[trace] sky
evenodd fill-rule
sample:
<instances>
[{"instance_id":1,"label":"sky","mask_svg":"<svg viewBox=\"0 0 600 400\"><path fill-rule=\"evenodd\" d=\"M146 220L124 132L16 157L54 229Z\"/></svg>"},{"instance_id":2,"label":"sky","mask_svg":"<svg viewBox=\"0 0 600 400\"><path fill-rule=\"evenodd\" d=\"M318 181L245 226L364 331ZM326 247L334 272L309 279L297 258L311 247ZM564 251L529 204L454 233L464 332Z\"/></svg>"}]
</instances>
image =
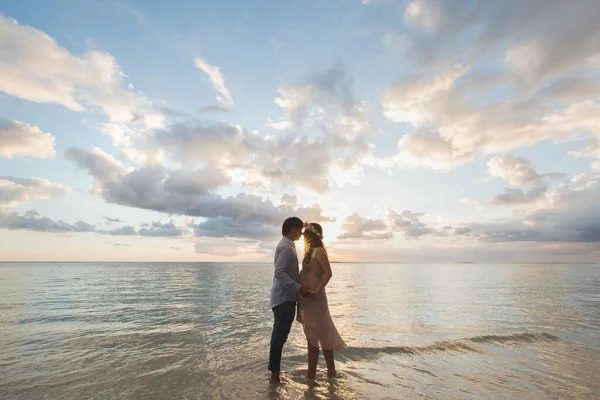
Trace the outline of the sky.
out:
<instances>
[{"instance_id":1,"label":"sky","mask_svg":"<svg viewBox=\"0 0 600 400\"><path fill-rule=\"evenodd\" d=\"M244 1L39 0L27 2L5 0L0 7L0 261L271 261L284 219L291 216L322 224L330 257L337 262L478 262L499 263L600 261L600 26L600 3L596 0L533 0L496 2L471 0L360 0Z\"/></svg>"}]
</instances>

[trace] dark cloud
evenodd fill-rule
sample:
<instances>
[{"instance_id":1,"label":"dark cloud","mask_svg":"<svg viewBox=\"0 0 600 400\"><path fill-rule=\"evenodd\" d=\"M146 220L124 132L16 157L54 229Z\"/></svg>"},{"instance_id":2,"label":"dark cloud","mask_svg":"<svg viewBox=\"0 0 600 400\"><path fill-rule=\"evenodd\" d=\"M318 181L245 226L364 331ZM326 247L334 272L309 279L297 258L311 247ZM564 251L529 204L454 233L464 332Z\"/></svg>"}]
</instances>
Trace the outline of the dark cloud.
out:
<instances>
[{"instance_id":1,"label":"dark cloud","mask_svg":"<svg viewBox=\"0 0 600 400\"><path fill-rule=\"evenodd\" d=\"M120 219L116 218L105 217L107 224L118 223L122 223L124 222Z\"/></svg>"},{"instance_id":2,"label":"dark cloud","mask_svg":"<svg viewBox=\"0 0 600 400\"><path fill-rule=\"evenodd\" d=\"M535 205L525 212L524 217L484 224L468 224L468 228L472 229L475 236L484 241L501 242L521 241L534 242L574 242L593 243L600 242L600 203L596 200L600 198L600 176L591 174L581 174L557 188L550 189L545 196L545 201L538 205Z\"/></svg>"},{"instance_id":3,"label":"dark cloud","mask_svg":"<svg viewBox=\"0 0 600 400\"><path fill-rule=\"evenodd\" d=\"M25 230L43 232L63 233L72 232L96 232L96 228L92 225L82 221L79 221L73 224L65 222L61 220L57 221L51 219L47 217L42 217L37 211L31 210L21 215L16 212L0 213L0 228L12 230Z\"/></svg>"},{"instance_id":4,"label":"dark cloud","mask_svg":"<svg viewBox=\"0 0 600 400\"><path fill-rule=\"evenodd\" d=\"M232 112L233 110L229 108L221 106L215 105L211 105L213 106L207 106L200 109L199 113L203 115L207 114L226 113Z\"/></svg>"},{"instance_id":5,"label":"dark cloud","mask_svg":"<svg viewBox=\"0 0 600 400\"><path fill-rule=\"evenodd\" d=\"M181 225L175 224L172 220L168 223L152 222L149 227L144 227L138 230L139 236L164 237L177 237L186 235L190 231L186 225Z\"/></svg>"},{"instance_id":6,"label":"dark cloud","mask_svg":"<svg viewBox=\"0 0 600 400\"><path fill-rule=\"evenodd\" d=\"M96 226L83 221L79 221L75 223L70 223L60 220L57 221L47 217L42 217L36 210L31 210L23 214L15 212L0 212L0 229L17 230L23 230L54 233L80 233L89 232L103 235L122 236L170 237L179 237L188 235L191 231L186 224L176 224L173 220L167 223L157 222L153 222L149 224L143 224L139 227L131 226L123 226L115 229L109 230L100 229Z\"/></svg>"},{"instance_id":7,"label":"dark cloud","mask_svg":"<svg viewBox=\"0 0 600 400\"><path fill-rule=\"evenodd\" d=\"M322 215L322 209L318 206L305 207L281 205L276 207L270 200L254 195L240 194L236 196L222 197L211 193L220 185L229 183L229 178L217 171L199 170L195 172L171 171L156 165L127 170L109 155L98 149L91 151L70 147L67 151L67 157L83 168L87 169L94 178L93 192L111 203L174 214L212 218L222 217L231 219L236 222L254 222L278 226L288 215L297 215L315 222L331 221L332 219Z\"/></svg>"},{"instance_id":8,"label":"dark cloud","mask_svg":"<svg viewBox=\"0 0 600 400\"><path fill-rule=\"evenodd\" d=\"M505 188L503 192L493 197L490 202L491 205L511 205L528 204L536 200L546 192L548 186L542 184L525 191L519 188Z\"/></svg>"}]
</instances>

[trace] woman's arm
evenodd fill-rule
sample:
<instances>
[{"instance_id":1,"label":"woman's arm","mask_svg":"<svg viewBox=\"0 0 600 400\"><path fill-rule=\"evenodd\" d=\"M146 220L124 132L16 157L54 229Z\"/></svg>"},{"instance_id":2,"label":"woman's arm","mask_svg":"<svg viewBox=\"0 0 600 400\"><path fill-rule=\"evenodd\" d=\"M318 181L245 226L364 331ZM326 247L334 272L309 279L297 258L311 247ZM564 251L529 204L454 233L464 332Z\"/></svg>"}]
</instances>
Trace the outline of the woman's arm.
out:
<instances>
[{"instance_id":1,"label":"woman's arm","mask_svg":"<svg viewBox=\"0 0 600 400\"><path fill-rule=\"evenodd\" d=\"M314 252L313 257L315 257L319 263L323 271L322 280L318 288L314 289L314 293L317 293L323 290L328 283L332 277L332 272L328 256L325 250L321 248L317 248Z\"/></svg>"}]
</instances>

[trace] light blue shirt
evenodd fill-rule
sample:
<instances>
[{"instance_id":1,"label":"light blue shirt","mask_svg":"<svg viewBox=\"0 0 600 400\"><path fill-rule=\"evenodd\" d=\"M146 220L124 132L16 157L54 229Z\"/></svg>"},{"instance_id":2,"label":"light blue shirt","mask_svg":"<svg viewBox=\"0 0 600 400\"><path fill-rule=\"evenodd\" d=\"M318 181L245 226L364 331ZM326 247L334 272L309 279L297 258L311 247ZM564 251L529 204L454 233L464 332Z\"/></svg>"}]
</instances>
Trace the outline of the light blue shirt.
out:
<instances>
[{"instance_id":1,"label":"light blue shirt","mask_svg":"<svg viewBox=\"0 0 600 400\"><path fill-rule=\"evenodd\" d=\"M273 283L270 296L270 306L273 308L285 302L292 301L297 302L297 293L302 286L298 283L299 275L299 264L294 242L287 237L283 237L276 248L274 259L274 264L275 268L274 272Z\"/></svg>"}]
</instances>

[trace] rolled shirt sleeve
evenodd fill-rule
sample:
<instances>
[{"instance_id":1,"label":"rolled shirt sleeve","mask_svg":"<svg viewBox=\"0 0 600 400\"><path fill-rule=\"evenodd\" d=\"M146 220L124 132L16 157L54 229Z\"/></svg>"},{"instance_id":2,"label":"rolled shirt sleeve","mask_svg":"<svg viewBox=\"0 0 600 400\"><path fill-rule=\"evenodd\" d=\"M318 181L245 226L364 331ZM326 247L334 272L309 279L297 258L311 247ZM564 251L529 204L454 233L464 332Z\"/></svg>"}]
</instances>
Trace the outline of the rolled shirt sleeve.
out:
<instances>
[{"instance_id":1,"label":"rolled shirt sleeve","mask_svg":"<svg viewBox=\"0 0 600 400\"><path fill-rule=\"evenodd\" d=\"M288 289L294 288L297 293L300 289L301 285L292 278L288 273L288 269L298 263L297 256L296 252L290 247L284 247L281 251L279 255L275 264L275 278Z\"/></svg>"}]
</instances>

